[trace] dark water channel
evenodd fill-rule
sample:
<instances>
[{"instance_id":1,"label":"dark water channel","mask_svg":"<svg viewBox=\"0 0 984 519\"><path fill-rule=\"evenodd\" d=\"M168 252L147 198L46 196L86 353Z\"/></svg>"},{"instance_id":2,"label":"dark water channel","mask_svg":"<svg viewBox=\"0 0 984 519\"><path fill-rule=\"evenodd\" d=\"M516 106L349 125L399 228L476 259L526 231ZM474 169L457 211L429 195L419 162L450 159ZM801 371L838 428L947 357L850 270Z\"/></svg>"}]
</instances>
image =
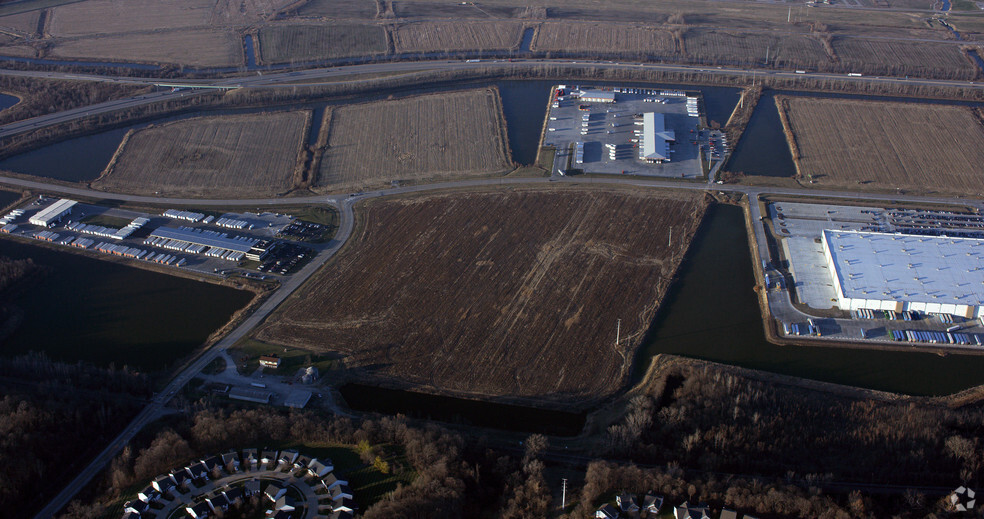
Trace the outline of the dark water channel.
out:
<instances>
[{"instance_id":1,"label":"dark water channel","mask_svg":"<svg viewBox=\"0 0 984 519\"><path fill-rule=\"evenodd\" d=\"M129 366L152 371L169 368L202 344L210 334L228 321L232 314L252 300L252 293L149 271L0 238L0 255L16 259L30 258L48 271L15 294L11 302L24 313L24 320L12 336L0 343L0 356L22 355L29 351L44 351L53 359L71 362L82 360L104 365Z\"/></svg>"},{"instance_id":2,"label":"dark water channel","mask_svg":"<svg viewBox=\"0 0 984 519\"><path fill-rule=\"evenodd\" d=\"M21 100L14 96L9 95L0 93L0 111L11 107L17 104Z\"/></svg>"}]
</instances>

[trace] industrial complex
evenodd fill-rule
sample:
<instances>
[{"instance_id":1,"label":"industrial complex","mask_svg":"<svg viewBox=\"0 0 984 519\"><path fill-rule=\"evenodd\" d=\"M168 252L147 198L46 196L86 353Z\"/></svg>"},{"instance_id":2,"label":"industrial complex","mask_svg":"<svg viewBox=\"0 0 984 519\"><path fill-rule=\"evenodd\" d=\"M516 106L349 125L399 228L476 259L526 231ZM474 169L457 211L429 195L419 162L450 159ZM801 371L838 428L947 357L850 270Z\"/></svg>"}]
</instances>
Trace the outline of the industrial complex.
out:
<instances>
[{"instance_id":1,"label":"industrial complex","mask_svg":"<svg viewBox=\"0 0 984 519\"><path fill-rule=\"evenodd\" d=\"M556 149L553 174L563 175L577 173L627 174L695 179L704 177L713 160L721 157L713 155L709 132L702 129L698 94L674 90L621 87L600 89L576 86L557 85L553 91L542 145Z\"/></svg>"}]
</instances>

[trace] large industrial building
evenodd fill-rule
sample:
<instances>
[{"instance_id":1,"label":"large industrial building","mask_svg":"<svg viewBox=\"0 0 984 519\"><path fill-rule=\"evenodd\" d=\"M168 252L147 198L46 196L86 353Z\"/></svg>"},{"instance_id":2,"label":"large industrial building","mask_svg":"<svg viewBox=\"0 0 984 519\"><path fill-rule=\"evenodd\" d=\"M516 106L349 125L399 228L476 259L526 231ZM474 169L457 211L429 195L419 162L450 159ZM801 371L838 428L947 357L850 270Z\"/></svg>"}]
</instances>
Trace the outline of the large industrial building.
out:
<instances>
[{"instance_id":1,"label":"large industrial building","mask_svg":"<svg viewBox=\"0 0 984 519\"><path fill-rule=\"evenodd\" d=\"M67 199L60 199L28 219L30 224L44 227L48 227L59 221L65 216L71 213L72 209L78 202Z\"/></svg>"},{"instance_id":2,"label":"large industrial building","mask_svg":"<svg viewBox=\"0 0 984 519\"><path fill-rule=\"evenodd\" d=\"M823 251L841 310L866 309L950 314L973 318L984 316L984 240L978 239L852 231L823 230L822 235Z\"/></svg>"},{"instance_id":3,"label":"large industrial building","mask_svg":"<svg viewBox=\"0 0 984 519\"><path fill-rule=\"evenodd\" d=\"M647 112L643 114L643 136L642 145L640 149L640 159L650 163L660 163L670 161L670 144L675 142L675 131L665 129L665 116L663 113Z\"/></svg>"},{"instance_id":4,"label":"large industrial building","mask_svg":"<svg viewBox=\"0 0 984 519\"><path fill-rule=\"evenodd\" d=\"M231 237L223 233L201 229L182 227L177 228L161 227L153 231L143 243L172 250L198 254L203 253L208 256L217 257L234 261L238 261L260 240L244 237Z\"/></svg>"}]
</instances>

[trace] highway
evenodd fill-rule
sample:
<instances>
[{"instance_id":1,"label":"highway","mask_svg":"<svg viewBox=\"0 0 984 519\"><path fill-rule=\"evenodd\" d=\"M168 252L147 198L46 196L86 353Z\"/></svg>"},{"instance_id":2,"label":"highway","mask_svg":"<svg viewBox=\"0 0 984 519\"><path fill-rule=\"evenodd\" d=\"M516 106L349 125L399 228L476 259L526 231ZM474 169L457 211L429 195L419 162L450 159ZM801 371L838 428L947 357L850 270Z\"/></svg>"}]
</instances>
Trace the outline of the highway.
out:
<instances>
[{"instance_id":1,"label":"highway","mask_svg":"<svg viewBox=\"0 0 984 519\"><path fill-rule=\"evenodd\" d=\"M254 199L198 199L155 197L103 192L81 187L48 184L43 181L0 176L0 184L16 188L75 197L116 200L133 203L176 206L251 207L331 204L339 209L339 227L335 237L312 261L288 279L240 324L174 377L94 460L35 517L40 519L54 516L145 426L168 412L166 403L210 362L256 327L291 294L337 253L352 234L354 223L353 206L360 201L378 197L443 189L547 185L580 185L735 192L748 196L755 217L756 241L763 240L756 201L762 194L805 195L835 199L856 199L948 204L959 203L982 209L982 201L893 194L879 194L816 190L693 183L632 177L590 178L566 177L478 179L385 189L350 195L316 195ZM480 69L492 64L490 60L472 63L455 60L442 61L381 63L268 74L227 79L187 82L189 87L253 88L291 88L355 74ZM97 114L113 112L188 95L197 95L205 90L183 90L151 93L37 117L0 126L0 138ZM718 75L757 75L788 78L804 78L800 73L675 65L545 60L520 60L511 62L497 62L493 65L512 69L556 65L579 68L633 69L651 72L700 72ZM104 76L51 72L0 70L0 75L138 84L179 84L172 80ZM902 83L916 85L982 87L971 82L938 80L908 80L897 78L848 77L841 74L810 74L804 77L887 84ZM764 241L760 241L761 251L766 252Z\"/></svg>"},{"instance_id":2,"label":"highway","mask_svg":"<svg viewBox=\"0 0 984 519\"><path fill-rule=\"evenodd\" d=\"M182 80L41 71L0 69L0 75L34 78L154 85L186 85L189 90L155 92L36 117L0 126L0 139L19 133L66 122L86 116L115 112L149 104L207 92L206 88L289 88L318 85L330 80L355 75L363 75L484 69L491 66L514 71L551 65L577 69L616 69L652 72L694 72L724 76L770 77L790 79L818 79L887 85L960 87L979 89L984 87L972 81L884 77L859 77L830 73L813 73L803 74L787 71L647 63L572 60L521 59L517 60L481 60L475 61L455 60L388 62L281 72L272 72L240 77L205 80ZM334 83L369 83L372 79L338 80Z\"/></svg>"}]
</instances>

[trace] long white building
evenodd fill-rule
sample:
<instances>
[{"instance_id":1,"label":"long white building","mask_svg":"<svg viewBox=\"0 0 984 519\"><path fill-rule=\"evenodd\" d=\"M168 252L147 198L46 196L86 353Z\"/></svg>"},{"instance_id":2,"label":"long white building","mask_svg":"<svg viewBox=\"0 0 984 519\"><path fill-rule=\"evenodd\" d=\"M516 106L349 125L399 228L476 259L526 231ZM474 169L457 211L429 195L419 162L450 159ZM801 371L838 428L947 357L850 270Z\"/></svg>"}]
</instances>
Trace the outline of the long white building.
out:
<instances>
[{"instance_id":1,"label":"long white building","mask_svg":"<svg viewBox=\"0 0 984 519\"><path fill-rule=\"evenodd\" d=\"M30 224L44 227L48 227L70 213L72 209L77 203L76 201L67 199L60 199L28 219Z\"/></svg>"},{"instance_id":2,"label":"long white building","mask_svg":"<svg viewBox=\"0 0 984 519\"><path fill-rule=\"evenodd\" d=\"M640 159L647 162L654 163L658 163L670 160L669 145L675 141L675 131L665 129L665 117L664 113L647 112L643 114L643 133L642 146L640 149Z\"/></svg>"},{"instance_id":3,"label":"long white building","mask_svg":"<svg viewBox=\"0 0 984 519\"><path fill-rule=\"evenodd\" d=\"M852 310L864 308L875 310L914 311L929 313L944 313L974 318L984 315L984 240L978 239L851 231L824 230L822 234L823 251L841 310Z\"/></svg>"}]
</instances>

